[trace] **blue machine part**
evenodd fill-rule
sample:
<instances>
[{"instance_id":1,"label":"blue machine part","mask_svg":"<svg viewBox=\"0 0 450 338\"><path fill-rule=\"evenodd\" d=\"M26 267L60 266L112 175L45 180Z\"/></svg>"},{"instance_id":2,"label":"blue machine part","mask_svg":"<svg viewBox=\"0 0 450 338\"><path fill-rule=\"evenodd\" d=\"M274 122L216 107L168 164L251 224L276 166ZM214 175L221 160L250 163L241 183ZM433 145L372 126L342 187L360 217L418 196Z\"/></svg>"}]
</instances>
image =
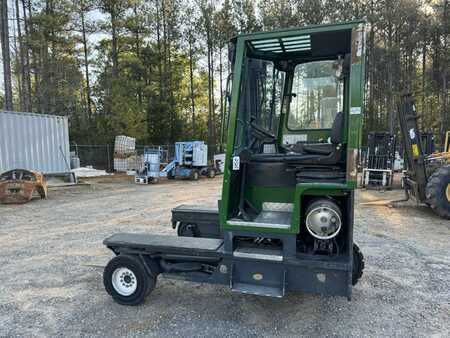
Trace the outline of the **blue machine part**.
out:
<instances>
[{"instance_id":1,"label":"blue machine part","mask_svg":"<svg viewBox=\"0 0 450 338\"><path fill-rule=\"evenodd\" d=\"M206 144L202 141L190 141L186 142L175 142L175 160L178 166L182 166L203 167L207 166L207 161L208 149Z\"/></svg>"},{"instance_id":2,"label":"blue machine part","mask_svg":"<svg viewBox=\"0 0 450 338\"><path fill-rule=\"evenodd\" d=\"M177 166L176 169L175 167L172 174L177 177L182 177L184 178L191 177L193 170L195 170L195 169L184 167Z\"/></svg>"},{"instance_id":3,"label":"blue machine part","mask_svg":"<svg viewBox=\"0 0 450 338\"><path fill-rule=\"evenodd\" d=\"M177 164L176 160L174 160L168 164L167 165L161 172L162 173L166 173L166 174L171 171L175 168Z\"/></svg>"}]
</instances>

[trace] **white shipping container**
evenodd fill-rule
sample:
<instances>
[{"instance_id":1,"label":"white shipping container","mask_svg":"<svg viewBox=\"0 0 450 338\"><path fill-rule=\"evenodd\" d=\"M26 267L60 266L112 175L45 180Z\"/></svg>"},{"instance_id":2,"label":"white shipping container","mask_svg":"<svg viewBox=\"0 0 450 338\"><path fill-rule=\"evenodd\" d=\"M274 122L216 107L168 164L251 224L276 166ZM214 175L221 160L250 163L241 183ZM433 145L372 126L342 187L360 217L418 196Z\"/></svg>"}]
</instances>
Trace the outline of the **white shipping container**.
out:
<instances>
[{"instance_id":1,"label":"white shipping container","mask_svg":"<svg viewBox=\"0 0 450 338\"><path fill-rule=\"evenodd\" d=\"M17 112L10 112L0 111L0 172L18 168L39 171L43 173L64 173L70 171L69 136L68 127L68 118L63 116Z\"/></svg>"}]
</instances>

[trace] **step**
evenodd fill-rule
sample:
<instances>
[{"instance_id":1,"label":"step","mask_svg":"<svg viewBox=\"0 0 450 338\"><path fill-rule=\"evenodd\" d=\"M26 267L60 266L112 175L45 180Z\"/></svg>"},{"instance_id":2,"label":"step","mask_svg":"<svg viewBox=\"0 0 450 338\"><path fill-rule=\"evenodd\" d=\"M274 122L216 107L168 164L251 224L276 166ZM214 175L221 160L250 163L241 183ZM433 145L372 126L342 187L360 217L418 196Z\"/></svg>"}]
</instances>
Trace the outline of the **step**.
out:
<instances>
[{"instance_id":1,"label":"step","mask_svg":"<svg viewBox=\"0 0 450 338\"><path fill-rule=\"evenodd\" d=\"M256 218L252 221L247 221L240 219L235 218L228 220L227 224L237 226L260 227L281 229L289 229L291 225L291 220L292 212L280 211L261 211Z\"/></svg>"},{"instance_id":2,"label":"step","mask_svg":"<svg viewBox=\"0 0 450 338\"><path fill-rule=\"evenodd\" d=\"M280 298L284 296L284 290L279 288L275 287L260 285L249 284L245 283L242 283L238 282L240 283L234 283L232 289L232 291L241 293L248 294L263 296Z\"/></svg>"},{"instance_id":3,"label":"step","mask_svg":"<svg viewBox=\"0 0 450 338\"><path fill-rule=\"evenodd\" d=\"M247 247L237 247L233 252L233 257L244 258L262 260L275 261L279 262L283 261L282 251L278 249L274 249Z\"/></svg>"}]
</instances>

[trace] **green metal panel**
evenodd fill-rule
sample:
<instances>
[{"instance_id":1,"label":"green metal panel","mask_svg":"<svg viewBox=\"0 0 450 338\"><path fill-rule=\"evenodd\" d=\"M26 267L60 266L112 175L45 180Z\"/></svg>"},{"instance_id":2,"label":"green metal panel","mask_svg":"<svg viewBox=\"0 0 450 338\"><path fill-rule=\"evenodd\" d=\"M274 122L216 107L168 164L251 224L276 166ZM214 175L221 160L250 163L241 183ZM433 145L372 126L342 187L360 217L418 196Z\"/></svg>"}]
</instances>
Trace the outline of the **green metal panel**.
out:
<instances>
[{"instance_id":1,"label":"green metal panel","mask_svg":"<svg viewBox=\"0 0 450 338\"><path fill-rule=\"evenodd\" d=\"M295 187L248 187L245 194L248 199L252 201L255 208L261 210L263 201L264 202L293 203L294 199ZM291 226L291 229L281 229L266 228L258 227L257 230L266 233L296 233L291 230L293 227ZM229 225L225 223L222 228L229 230L255 231L255 227L247 227L243 226Z\"/></svg>"},{"instance_id":2,"label":"green metal panel","mask_svg":"<svg viewBox=\"0 0 450 338\"><path fill-rule=\"evenodd\" d=\"M270 233L298 234L300 229L301 209L301 200L304 195L313 196L344 196L351 188L344 184L322 183L301 183L291 188L257 187L249 188L246 192L246 197L255 202L255 207L260 209L263 202L268 202L293 203L294 207L290 229L257 228L260 232ZM225 222L222 227L223 229L228 230L254 231L256 227L250 227L229 225Z\"/></svg>"},{"instance_id":3,"label":"green metal panel","mask_svg":"<svg viewBox=\"0 0 450 338\"><path fill-rule=\"evenodd\" d=\"M261 209L263 202L291 203L294 201L294 197L295 187L249 187L246 191L246 197L253 202L253 204L256 208Z\"/></svg>"},{"instance_id":4,"label":"green metal panel","mask_svg":"<svg viewBox=\"0 0 450 338\"><path fill-rule=\"evenodd\" d=\"M235 62L233 70L233 78L231 96L232 94L230 109L230 120L227 139L226 154L224 169L224 175L222 191L222 203L220 213L220 223L222 228L226 224L227 216L229 212L230 201L231 165L234 149L235 137L235 133L237 125L237 114L240 95L241 82L243 61L245 49L244 42L242 39L238 39L236 45L236 53Z\"/></svg>"},{"instance_id":5,"label":"green metal panel","mask_svg":"<svg viewBox=\"0 0 450 338\"><path fill-rule=\"evenodd\" d=\"M357 184L357 163L361 141L362 116L363 110L364 88L364 67L365 53L364 28L362 24L361 24L352 31L352 47L351 62L350 85L350 89L349 93L350 97L349 123L347 149L347 182L349 187L356 188Z\"/></svg>"},{"instance_id":6,"label":"green metal panel","mask_svg":"<svg viewBox=\"0 0 450 338\"><path fill-rule=\"evenodd\" d=\"M294 208L292 218L292 226L290 230L294 233L300 233L301 207L301 200L302 196L306 195L321 196L340 196L345 194L345 192L349 190L348 186L344 184L322 183L301 183L296 185L294 204Z\"/></svg>"}]
</instances>

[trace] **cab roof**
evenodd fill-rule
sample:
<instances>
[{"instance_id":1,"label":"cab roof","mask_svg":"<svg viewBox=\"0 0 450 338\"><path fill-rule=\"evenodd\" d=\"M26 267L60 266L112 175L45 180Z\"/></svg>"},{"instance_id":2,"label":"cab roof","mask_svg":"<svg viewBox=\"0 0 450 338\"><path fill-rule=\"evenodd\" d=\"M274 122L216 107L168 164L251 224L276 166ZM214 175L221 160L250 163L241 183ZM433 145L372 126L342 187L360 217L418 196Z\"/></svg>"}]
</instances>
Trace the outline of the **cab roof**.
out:
<instances>
[{"instance_id":1,"label":"cab roof","mask_svg":"<svg viewBox=\"0 0 450 338\"><path fill-rule=\"evenodd\" d=\"M353 21L334 24L313 25L299 28L294 28L279 30L268 32L261 32L238 35L236 39L244 41L248 51L247 55L254 57L266 59L278 59L293 58L310 59L334 57L347 54L351 52L351 47L352 29L365 22L362 19Z\"/></svg>"}]
</instances>

